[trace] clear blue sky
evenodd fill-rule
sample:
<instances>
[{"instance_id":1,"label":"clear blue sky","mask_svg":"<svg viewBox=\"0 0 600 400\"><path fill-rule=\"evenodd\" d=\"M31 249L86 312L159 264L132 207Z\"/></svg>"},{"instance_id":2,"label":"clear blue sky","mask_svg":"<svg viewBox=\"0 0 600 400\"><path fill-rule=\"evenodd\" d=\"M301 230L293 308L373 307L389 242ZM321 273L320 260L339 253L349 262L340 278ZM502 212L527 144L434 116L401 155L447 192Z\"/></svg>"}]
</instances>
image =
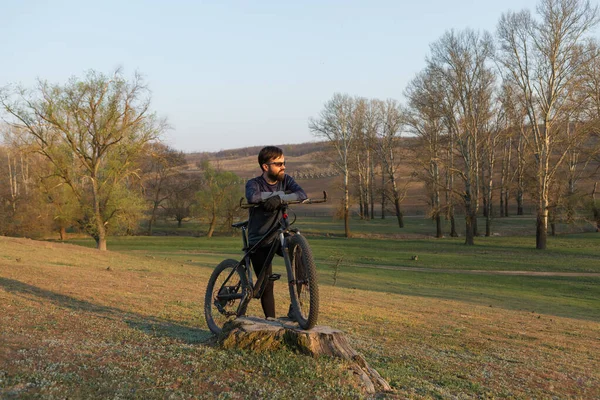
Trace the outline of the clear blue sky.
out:
<instances>
[{"instance_id":1,"label":"clear blue sky","mask_svg":"<svg viewBox=\"0 0 600 400\"><path fill-rule=\"evenodd\" d=\"M208 151L269 144L299 143L314 140L308 129L308 118L318 116L323 105L336 92L373 98L402 100L405 86L424 66L430 45L448 30L470 28L493 32L502 13L509 10L535 9L535 0L478 1L472 0L427 0L406 2L389 0L343 1L165 1L117 0L89 1L82 0L30 1L0 0L0 86L15 82L31 87L37 78L63 84L71 76L83 76L88 69L109 73L121 65L126 76L131 77L136 70L144 75L153 93L153 110L166 117L174 128L165 134L165 142L185 152Z\"/></svg>"}]
</instances>

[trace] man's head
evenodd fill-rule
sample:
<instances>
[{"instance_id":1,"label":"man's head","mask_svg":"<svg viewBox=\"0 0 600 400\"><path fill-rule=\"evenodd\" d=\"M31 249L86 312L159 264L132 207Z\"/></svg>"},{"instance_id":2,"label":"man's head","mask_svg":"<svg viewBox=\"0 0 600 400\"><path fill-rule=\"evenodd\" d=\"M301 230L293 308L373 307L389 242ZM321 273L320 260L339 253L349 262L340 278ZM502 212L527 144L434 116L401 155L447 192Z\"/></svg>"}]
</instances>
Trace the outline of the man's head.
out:
<instances>
[{"instance_id":1,"label":"man's head","mask_svg":"<svg viewBox=\"0 0 600 400\"><path fill-rule=\"evenodd\" d=\"M268 181L274 182L283 180L285 173L285 161L282 149L274 146L266 146L259 152L258 159L259 165L263 174Z\"/></svg>"}]
</instances>

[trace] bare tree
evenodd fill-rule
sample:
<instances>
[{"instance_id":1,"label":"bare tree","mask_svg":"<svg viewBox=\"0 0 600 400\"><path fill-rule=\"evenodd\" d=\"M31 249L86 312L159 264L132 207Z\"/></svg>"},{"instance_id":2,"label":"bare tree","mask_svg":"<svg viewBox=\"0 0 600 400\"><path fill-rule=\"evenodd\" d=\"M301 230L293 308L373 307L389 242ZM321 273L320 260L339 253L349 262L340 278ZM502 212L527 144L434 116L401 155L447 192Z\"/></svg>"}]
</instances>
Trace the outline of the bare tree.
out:
<instances>
[{"instance_id":1,"label":"bare tree","mask_svg":"<svg viewBox=\"0 0 600 400\"><path fill-rule=\"evenodd\" d=\"M479 184L481 160L481 145L486 126L491 115L490 110L495 77L489 64L493 53L493 42L489 33L479 34L471 30L457 32L449 31L431 46L432 53L427 66L440 77L446 88L444 107L449 134L453 136L457 153L462 162L462 169L455 170L464 183L464 191L461 195L464 203L466 227L465 244L474 245L474 237L477 231L477 213L479 205Z\"/></svg>"},{"instance_id":2,"label":"bare tree","mask_svg":"<svg viewBox=\"0 0 600 400\"><path fill-rule=\"evenodd\" d=\"M375 104L378 100L368 100L364 98L354 97L355 106L351 125L354 130L354 139L351 148L351 167L353 182L356 186L356 191L359 204L359 214L361 218L366 220L374 218L374 185L375 176L374 165L377 130L380 123L379 109Z\"/></svg>"},{"instance_id":3,"label":"bare tree","mask_svg":"<svg viewBox=\"0 0 600 400\"><path fill-rule=\"evenodd\" d=\"M173 194L169 190L169 180L173 180L178 171L177 168L185 164L185 158L182 152L177 151L161 143L149 143L143 151L144 156L141 161L142 178L145 196L150 206L150 214L147 231L148 235L152 235L152 230L160 209L166 201Z\"/></svg>"},{"instance_id":4,"label":"bare tree","mask_svg":"<svg viewBox=\"0 0 600 400\"><path fill-rule=\"evenodd\" d=\"M178 223L178 228L182 227L183 220L192 216L193 210L197 203L196 192L201 188L201 178L185 172L178 172L171 177L166 183L165 191L170 194L162 206L165 215L176 219Z\"/></svg>"},{"instance_id":5,"label":"bare tree","mask_svg":"<svg viewBox=\"0 0 600 400\"><path fill-rule=\"evenodd\" d=\"M536 249L546 249L547 245L548 213L550 204L550 190L555 174L574 144L561 132L560 121L565 119L564 110L567 95L581 74L581 42L584 36L598 21L598 7L592 7L588 1L576 0L542 0L536 9L541 20L535 21L528 10L504 13L499 22L497 33L500 44L499 61L503 68L504 79L508 80L518 87L522 95L529 125L529 131L525 138L525 145L533 150L536 173L536 204L537 212L536 235Z\"/></svg>"},{"instance_id":6,"label":"bare tree","mask_svg":"<svg viewBox=\"0 0 600 400\"><path fill-rule=\"evenodd\" d=\"M486 219L486 226L485 237L491 237L491 228L493 217L492 205L493 201L494 177L496 158L498 143L506 136L507 132L506 119L505 112L502 106L501 101L497 101L491 111L492 118L487 119L487 123L484 122L482 144L482 190L484 207L485 207L484 215Z\"/></svg>"},{"instance_id":7,"label":"bare tree","mask_svg":"<svg viewBox=\"0 0 600 400\"><path fill-rule=\"evenodd\" d=\"M126 186L131 175L136 173L137 167L133 161L144 144L156 138L166 127L166 122L157 120L155 115L149 112L150 102L147 88L138 74L129 83L118 69L111 77L91 70L83 80L73 78L63 86L40 81L33 92L18 88L11 93L5 93L1 98L1 103L12 118L10 124L27 132L31 144L36 146L36 150L53 164L56 174L70 187L86 213L83 222L87 231L96 241L98 250L106 250L106 234L109 224L116 221L126 209L119 204L130 204L129 199L137 195Z\"/></svg>"},{"instance_id":8,"label":"bare tree","mask_svg":"<svg viewBox=\"0 0 600 400\"><path fill-rule=\"evenodd\" d=\"M441 211L440 191L444 186L441 181L442 159L445 132L444 127L444 112L442 107L444 92L440 86L439 75L430 69L425 69L410 82L405 92L408 102L405 114L405 121L410 130L417 138L419 143L415 148L417 152L417 159L424 173L423 177L429 192L431 211L431 215L436 224L436 237L442 237Z\"/></svg>"},{"instance_id":9,"label":"bare tree","mask_svg":"<svg viewBox=\"0 0 600 400\"><path fill-rule=\"evenodd\" d=\"M369 194L368 192L370 176L369 170L370 164L370 145L367 130L367 115L369 104L366 98L355 98L355 109L352 115L352 126L354 139L351 148L351 161L350 168L353 173L351 174L356 185L359 204L359 214L361 219L369 219Z\"/></svg>"},{"instance_id":10,"label":"bare tree","mask_svg":"<svg viewBox=\"0 0 600 400\"><path fill-rule=\"evenodd\" d=\"M336 93L324 106L318 119L309 119L309 128L316 137L325 138L333 148L336 154L334 166L343 175L343 209L345 229L345 236L350 238L349 209L349 184L352 147L355 137L356 130L353 124L356 111L356 101L348 95Z\"/></svg>"},{"instance_id":11,"label":"bare tree","mask_svg":"<svg viewBox=\"0 0 600 400\"><path fill-rule=\"evenodd\" d=\"M399 143L401 136L401 129L404 123L402 110L400 104L395 99L389 99L384 102L380 101L378 103L379 113L381 120L378 131L378 140L377 153L382 166L382 174L385 176L391 187L392 200L399 228L403 228L404 224L403 213L401 208L401 204L406 194L406 186L400 187L398 182L399 176L399 162L398 153L400 149Z\"/></svg>"}]
</instances>

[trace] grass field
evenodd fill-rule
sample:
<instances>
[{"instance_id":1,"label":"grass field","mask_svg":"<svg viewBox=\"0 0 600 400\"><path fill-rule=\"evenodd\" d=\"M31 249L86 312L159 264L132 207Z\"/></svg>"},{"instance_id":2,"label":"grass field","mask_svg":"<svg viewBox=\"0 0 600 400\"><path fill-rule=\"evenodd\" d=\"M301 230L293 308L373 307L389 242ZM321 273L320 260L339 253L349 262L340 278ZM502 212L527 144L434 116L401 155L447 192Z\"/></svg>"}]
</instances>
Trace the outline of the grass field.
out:
<instances>
[{"instance_id":1,"label":"grass field","mask_svg":"<svg viewBox=\"0 0 600 400\"><path fill-rule=\"evenodd\" d=\"M399 234L392 220L353 223L357 238L340 238L339 221L305 218L296 224L308 237L317 260L321 294L320 324L345 330L353 347L393 386L388 398L600 398L600 235L595 233L566 234L549 238L547 251L533 250L534 238L527 236L508 236L527 225L521 218L507 223L500 236L476 239L476 247L463 246L461 238L428 239L429 220L407 219L407 229ZM201 311L205 285L212 268L222 259L241 256L239 237L201 237L166 236L162 237L110 237L107 252L96 252L90 239L73 240L68 244L0 237L0 398L168 398L359 398L363 396L347 366L329 358L313 359L283 350L259 354L213 348ZM276 285L278 315L285 315L289 301L284 284ZM260 305L254 300L249 313L260 316ZM334 287L333 266L339 263ZM274 269L284 270L280 260Z\"/></svg>"}]
</instances>

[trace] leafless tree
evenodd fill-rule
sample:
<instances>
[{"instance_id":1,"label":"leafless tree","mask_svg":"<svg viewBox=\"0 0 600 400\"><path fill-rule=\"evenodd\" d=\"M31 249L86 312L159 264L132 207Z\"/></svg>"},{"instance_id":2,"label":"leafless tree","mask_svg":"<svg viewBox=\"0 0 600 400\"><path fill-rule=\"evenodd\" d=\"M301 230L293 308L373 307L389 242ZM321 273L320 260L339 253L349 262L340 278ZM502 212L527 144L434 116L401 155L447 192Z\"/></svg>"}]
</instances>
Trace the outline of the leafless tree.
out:
<instances>
[{"instance_id":1,"label":"leafless tree","mask_svg":"<svg viewBox=\"0 0 600 400\"><path fill-rule=\"evenodd\" d=\"M406 195L406 186L402 187L399 183L399 169L400 161L398 154L400 147L401 130L404 123L402 110L400 104L395 99L388 99L387 101L377 101L378 112L381 122L377 131L378 138L377 143L377 154L382 167L382 172L391 187L391 194L395 212L399 227L403 229L404 225L403 213L401 207L402 201Z\"/></svg>"},{"instance_id":2,"label":"leafless tree","mask_svg":"<svg viewBox=\"0 0 600 400\"><path fill-rule=\"evenodd\" d=\"M415 148L418 152L417 159L424 174L424 180L430 192L431 204L431 215L436 224L436 237L443 237L441 219L442 213L440 197L440 191L445 188L442 182L442 171L444 167L442 161L446 135L444 120L443 100L444 92L441 88L441 82L438 74L428 68L418 74L409 84L405 92L408 102L405 114L405 122L410 132L416 136L419 142Z\"/></svg>"},{"instance_id":3,"label":"leafless tree","mask_svg":"<svg viewBox=\"0 0 600 400\"><path fill-rule=\"evenodd\" d=\"M176 219L178 223L178 228L182 227L183 220L193 215L193 209L197 203L196 192L201 188L201 180L199 176L184 172L178 172L167 181L165 191L170 193L162 207L165 215Z\"/></svg>"},{"instance_id":4,"label":"leafless tree","mask_svg":"<svg viewBox=\"0 0 600 400\"><path fill-rule=\"evenodd\" d=\"M525 138L525 145L533 151L536 174L536 204L537 212L536 235L536 249L546 249L547 245L548 213L550 205L550 189L558 169L575 143L565 137L561 124L565 119L565 107L567 103L567 95L582 73L581 44L585 34L598 23L598 6L592 7L588 1L576 0L542 0L537 7L539 21L534 19L528 10L504 13L499 22L497 33L500 44L499 61L503 68L504 79L510 81L519 88L526 109L529 131Z\"/></svg>"},{"instance_id":5,"label":"leafless tree","mask_svg":"<svg viewBox=\"0 0 600 400\"><path fill-rule=\"evenodd\" d=\"M147 233L151 236L154 223L161 208L172 194L168 189L170 188L169 181L175 178L179 167L183 166L186 162L183 153L175 150L161 143L149 143L143 151L143 156L140 162L141 166L142 179L145 197L150 205L150 216L149 216Z\"/></svg>"},{"instance_id":6,"label":"leafless tree","mask_svg":"<svg viewBox=\"0 0 600 400\"><path fill-rule=\"evenodd\" d=\"M335 151L336 155L334 166L343 175L343 208L345 231L345 236L350 238L349 209L349 187L350 169L353 143L355 139L356 130L353 124L355 120L355 115L357 107L356 102L353 98L345 94L336 93L324 106L318 119L311 118L309 121L309 128L313 134L317 137L326 139Z\"/></svg>"},{"instance_id":7,"label":"leafless tree","mask_svg":"<svg viewBox=\"0 0 600 400\"><path fill-rule=\"evenodd\" d=\"M465 209L466 231L465 245L473 245L476 232L477 214L479 203L479 182L481 162L481 146L487 123L491 116L490 110L495 78L490 65L490 61L493 54L493 41L488 33L479 34L471 30L465 30L460 32L449 31L431 46L431 55L428 61L428 67L437 74L446 88L444 107L449 134L453 136L456 151L462 162L462 169L455 170L464 183L464 190L461 194Z\"/></svg>"},{"instance_id":8,"label":"leafless tree","mask_svg":"<svg viewBox=\"0 0 600 400\"><path fill-rule=\"evenodd\" d=\"M491 109L491 118L487 118L483 125L482 134L482 188L484 211L484 215L486 219L486 224L485 237L491 236L491 228L493 217L492 205L493 203L494 177L498 144L508 135L506 115L501 99L497 99L494 103L495 104Z\"/></svg>"}]
</instances>

